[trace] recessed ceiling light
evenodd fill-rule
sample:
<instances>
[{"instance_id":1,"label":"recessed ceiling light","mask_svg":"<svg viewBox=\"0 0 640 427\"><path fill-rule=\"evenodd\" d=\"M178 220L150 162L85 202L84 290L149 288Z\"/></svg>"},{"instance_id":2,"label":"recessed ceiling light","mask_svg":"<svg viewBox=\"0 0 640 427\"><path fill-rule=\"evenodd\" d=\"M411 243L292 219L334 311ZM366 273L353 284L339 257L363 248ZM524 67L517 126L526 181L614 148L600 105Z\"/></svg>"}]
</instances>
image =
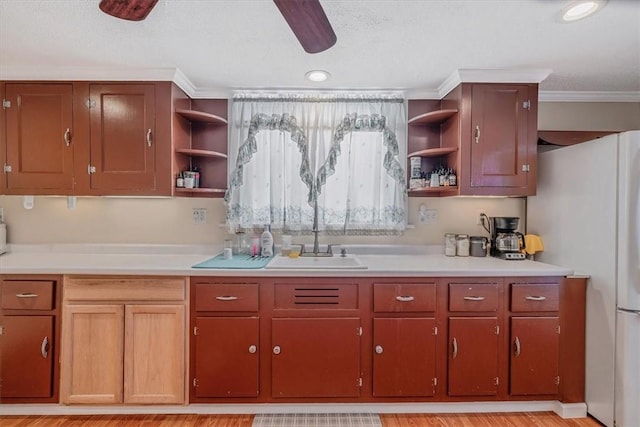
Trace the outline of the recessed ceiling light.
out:
<instances>
[{"instance_id":1,"label":"recessed ceiling light","mask_svg":"<svg viewBox=\"0 0 640 427\"><path fill-rule=\"evenodd\" d=\"M307 72L305 75L308 80L315 82L322 82L327 80L330 78L330 74L326 71L322 70L314 70Z\"/></svg>"},{"instance_id":2,"label":"recessed ceiling light","mask_svg":"<svg viewBox=\"0 0 640 427\"><path fill-rule=\"evenodd\" d=\"M581 0L579 1L575 1L571 3L566 7L562 11L562 20L567 22L571 22L585 18L591 15L603 7L607 0Z\"/></svg>"}]
</instances>

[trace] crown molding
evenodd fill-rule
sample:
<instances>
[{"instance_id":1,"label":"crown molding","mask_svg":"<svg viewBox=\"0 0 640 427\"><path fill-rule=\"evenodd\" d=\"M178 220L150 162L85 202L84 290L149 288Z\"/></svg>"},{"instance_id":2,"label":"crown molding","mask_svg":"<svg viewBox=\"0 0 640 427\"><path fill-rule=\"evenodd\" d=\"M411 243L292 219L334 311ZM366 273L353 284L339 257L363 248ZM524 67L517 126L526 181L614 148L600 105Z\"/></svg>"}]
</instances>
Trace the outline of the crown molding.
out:
<instances>
[{"instance_id":1,"label":"crown molding","mask_svg":"<svg viewBox=\"0 0 640 427\"><path fill-rule=\"evenodd\" d=\"M451 74L438 88L439 99L444 98L449 92L461 83L539 83L546 79L551 73L552 69L458 69Z\"/></svg>"},{"instance_id":2,"label":"crown molding","mask_svg":"<svg viewBox=\"0 0 640 427\"><path fill-rule=\"evenodd\" d=\"M615 92L599 91L539 91L539 101L542 102L640 102L640 91Z\"/></svg>"},{"instance_id":3,"label":"crown molding","mask_svg":"<svg viewBox=\"0 0 640 427\"><path fill-rule=\"evenodd\" d=\"M0 66L0 80L55 80L84 81L88 80L127 81L172 81L193 99L231 98L238 89L214 88L197 88L179 68L116 68L94 67L36 67ZM441 99L461 83L540 83L551 73L550 69L511 70L507 69L457 69L436 89L382 90L386 92L402 93L408 99ZM603 91L539 91L539 101L544 102L640 102L640 91L613 92ZM310 90L290 88L286 89L273 89L269 91L288 91L305 92ZM361 90L357 92L368 92L368 90ZM251 92L265 91L258 89ZM338 92L341 90L334 90L330 92Z\"/></svg>"}]
</instances>

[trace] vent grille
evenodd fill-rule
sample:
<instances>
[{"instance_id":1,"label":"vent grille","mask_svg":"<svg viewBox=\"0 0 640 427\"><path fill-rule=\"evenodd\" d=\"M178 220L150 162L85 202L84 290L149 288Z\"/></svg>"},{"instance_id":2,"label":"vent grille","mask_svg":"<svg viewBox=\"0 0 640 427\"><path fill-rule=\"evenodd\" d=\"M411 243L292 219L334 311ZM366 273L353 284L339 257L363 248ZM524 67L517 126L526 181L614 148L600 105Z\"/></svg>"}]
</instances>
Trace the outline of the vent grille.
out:
<instances>
[{"instance_id":1,"label":"vent grille","mask_svg":"<svg viewBox=\"0 0 640 427\"><path fill-rule=\"evenodd\" d=\"M340 305L340 288L300 288L296 287L294 295L294 305Z\"/></svg>"}]
</instances>

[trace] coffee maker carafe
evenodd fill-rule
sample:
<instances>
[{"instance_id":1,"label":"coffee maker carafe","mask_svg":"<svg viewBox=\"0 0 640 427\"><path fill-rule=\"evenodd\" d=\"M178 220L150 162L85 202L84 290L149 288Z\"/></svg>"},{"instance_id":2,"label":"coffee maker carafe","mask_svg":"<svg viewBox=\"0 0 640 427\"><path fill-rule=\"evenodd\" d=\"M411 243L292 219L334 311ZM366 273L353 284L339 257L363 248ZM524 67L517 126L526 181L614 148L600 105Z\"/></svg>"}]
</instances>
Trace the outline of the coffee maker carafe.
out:
<instances>
[{"instance_id":1,"label":"coffee maker carafe","mask_svg":"<svg viewBox=\"0 0 640 427\"><path fill-rule=\"evenodd\" d=\"M508 260L522 260L526 258L524 251L525 246L523 234L514 230L518 229L519 217L492 217L490 222L491 226L491 230L487 230L491 233L491 255L497 257Z\"/></svg>"}]
</instances>

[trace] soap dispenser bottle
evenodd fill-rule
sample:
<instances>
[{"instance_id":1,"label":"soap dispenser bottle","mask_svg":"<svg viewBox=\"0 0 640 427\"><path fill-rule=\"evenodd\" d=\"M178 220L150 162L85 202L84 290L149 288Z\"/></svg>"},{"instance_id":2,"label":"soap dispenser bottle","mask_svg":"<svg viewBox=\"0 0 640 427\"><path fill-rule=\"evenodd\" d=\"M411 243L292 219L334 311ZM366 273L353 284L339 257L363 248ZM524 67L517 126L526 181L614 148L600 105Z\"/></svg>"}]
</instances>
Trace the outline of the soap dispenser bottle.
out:
<instances>
[{"instance_id":1,"label":"soap dispenser bottle","mask_svg":"<svg viewBox=\"0 0 640 427\"><path fill-rule=\"evenodd\" d=\"M274 252L274 241L273 236L270 230L270 225L266 225L260 239L261 247L261 255L264 257L269 257L273 256Z\"/></svg>"}]
</instances>

